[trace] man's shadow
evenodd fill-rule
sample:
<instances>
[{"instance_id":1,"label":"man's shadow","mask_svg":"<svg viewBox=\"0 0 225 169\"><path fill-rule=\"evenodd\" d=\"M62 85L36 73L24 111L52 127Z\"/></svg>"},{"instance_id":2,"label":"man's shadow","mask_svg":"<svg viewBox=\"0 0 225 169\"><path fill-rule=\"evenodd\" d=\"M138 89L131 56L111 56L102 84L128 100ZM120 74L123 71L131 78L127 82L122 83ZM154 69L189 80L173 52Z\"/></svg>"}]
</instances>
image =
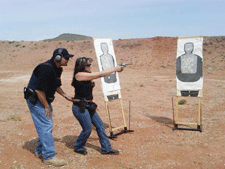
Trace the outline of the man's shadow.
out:
<instances>
[{"instance_id":1,"label":"man's shadow","mask_svg":"<svg viewBox=\"0 0 225 169\"><path fill-rule=\"evenodd\" d=\"M22 147L23 149L27 149L26 150L31 152L31 153L35 154L35 145L36 147L37 138L29 141L26 141L24 145Z\"/></svg>"},{"instance_id":2,"label":"man's shadow","mask_svg":"<svg viewBox=\"0 0 225 169\"><path fill-rule=\"evenodd\" d=\"M70 149L74 149L74 145L78 137L79 136L71 135L68 135L64 136L64 137L60 139L61 138L54 138L54 142L58 142L65 143L66 146ZM25 142L25 144L21 147L24 149L25 149L30 152L34 154L35 154L35 150L37 139L37 138L30 140ZM95 150L99 152L101 152L101 147L91 144L90 142L97 140L99 140L99 138L93 138L89 137L85 145L85 147L88 147ZM105 129L106 127L107 129L108 125L104 123ZM95 130L96 131L95 127L93 126L92 130Z\"/></svg>"}]
</instances>

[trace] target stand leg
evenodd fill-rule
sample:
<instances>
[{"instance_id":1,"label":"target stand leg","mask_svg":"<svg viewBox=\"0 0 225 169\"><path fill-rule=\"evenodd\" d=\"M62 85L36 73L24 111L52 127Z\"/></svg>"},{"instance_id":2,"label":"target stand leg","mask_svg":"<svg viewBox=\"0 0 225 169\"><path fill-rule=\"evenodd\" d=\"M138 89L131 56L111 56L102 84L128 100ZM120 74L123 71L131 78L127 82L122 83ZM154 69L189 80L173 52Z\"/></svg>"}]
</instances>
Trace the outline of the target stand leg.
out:
<instances>
[{"instance_id":1,"label":"target stand leg","mask_svg":"<svg viewBox=\"0 0 225 169\"><path fill-rule=\"evenodd\" d=\"M174 126L173 130L185 130L198 131L202 132L202 118L201 103L201 98L199 98L199 101L198 106L199 104L197 118L197 123L195 122L184 122L178 121L178 95L176 98L176 108L174 116ZM178 125L193 125L198 127L195 128L190 128L178 127Z\"/></svg>"},{"instance_id":2,"label":"target stand leg","mask_svg":"<svg viewBox=\"0 0 225 169\"><path fill-rule=\"evenodd\" d=\"M109 128L110 136L107 137L111 139L117 138L117 136L121 134L126 133L134 132L134 130L128 130L126 124L125 116L122 103L122 99L120 98L119 100L121 108L121 111L123 119L123 125L113 128L111 124L110 114L109 112L108 103L107 101L105 102L106 112L108 116L109 122ZM124 129L119 132L115 134L114 135L113 131L120 130L120 129ZM130 127L130 116L129 118L129 129ZM129 113L130 115L130 110Z\"/></svg>"},{"instance_id":3,"label":"target stand leg","mask_svg":"<svg viewBox=\"0 0 225 169\"><path fill-rule=\"evenodd\" d=\"M174 126L173 130L179 129L178 128L178 124L174 124Z\"/></svg>"}]
</instances>

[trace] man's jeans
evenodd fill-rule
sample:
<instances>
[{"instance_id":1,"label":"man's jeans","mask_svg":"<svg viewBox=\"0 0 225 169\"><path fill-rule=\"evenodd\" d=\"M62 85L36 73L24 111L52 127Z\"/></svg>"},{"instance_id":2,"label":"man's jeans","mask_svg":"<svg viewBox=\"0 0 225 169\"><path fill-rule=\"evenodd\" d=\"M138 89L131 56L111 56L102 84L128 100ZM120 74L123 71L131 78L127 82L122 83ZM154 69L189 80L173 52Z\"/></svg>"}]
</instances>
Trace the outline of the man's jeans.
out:
<instances>
[{"instance_id":1,"label":"man's jeans","mask_svg":"<svg viewBox=\"0 0 225 169\"><path fill-rule=\"evenodd\" d=\"M46 160L48 159L52 159L55 155L55 148L53 140L52 132L53 126L53 119L46 116L45 115L45 108L38 100L36 104L31 104L28 98L27 102L32 118L37 132L39 137L37 143L35 151L35 154L42 154L42 158ZM51 111L52 113L52 109L51 104L49 104Z\"/></svg>"},{"instance_id":2,"label":"man's jeans","mask_svg":"<svg viewBox=\"0 0 225 169\"><path fill-rule=\"evenodd\" d=\"M96 128L96 130L100 140L101 148L101 152L104 153L108 152L112 150L111 145L107 136L105 132L104 124L98 114L95 111L91 116L86 108L84 113L79 111L79 107L75 105L73 105L72 110L75 117L76 117L80 124L83 130L82 131L78 137L76 142L74 146L74 149L77 151L84 150L84 147L87 140L91 133L92 129L92 123Z\"/></svg>"}]
</instances>

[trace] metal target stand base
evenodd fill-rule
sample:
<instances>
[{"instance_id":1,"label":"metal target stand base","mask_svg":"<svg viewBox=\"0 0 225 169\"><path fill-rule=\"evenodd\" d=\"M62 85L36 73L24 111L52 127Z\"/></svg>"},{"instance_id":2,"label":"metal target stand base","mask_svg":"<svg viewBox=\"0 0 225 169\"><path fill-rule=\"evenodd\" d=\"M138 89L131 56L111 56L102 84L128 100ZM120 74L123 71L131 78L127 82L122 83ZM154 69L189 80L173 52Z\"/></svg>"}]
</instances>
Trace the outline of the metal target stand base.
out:
<instances>
[{"instance_id":1,"label":"metal target stand base","mask_svg":"<svg viewBox=\"0 0 225 169\"><path fill-rule=\"evenodd\" d=\"M198 125L196 129L192 128L190 128L178 127L178 124L175 124L173 130L173 131L176 130L187 130L194 131L198 131L202 132L202 129L200 125Z\"/></svg>"},{"instance_id":2,"label":"metal target stand base","mask_svg":"<svg viewBox=\"0 0 225 169\"><path fill-rule=\"evenodd\" d=\"M109 110L108 105L108 101L105 101L106 112L107 112L109 123L109 128L110 136L107 137L111 139L117 138L117 136L122 134L127 133L134 132L134 130L130 130L130 100L129 103L129 131L127 128L126 123L125 116L122 103L122 99L120 98L119 97L120 107L121 105L121 110L123 118L123 122L124 124L118 127L113 128L111 124L111 122ZM119 132L115 134L113 134L113 131L118 130L120 129L124 129Z\"/></svg>"},{"instance_id":3,"label":"metal target stand base","mask_svg":"<svg viewBox=\"0 0 225 169\"><path fill-rule=\"evenodd\" d=\"M125 133L134 132L134 130L127 130L127 127L124 127L124 130L120 131L119 133L113 134L113 132L110 132L110 136L107 137L111 139L117 138L117 136Z\"/></svg>"}]
</instances>

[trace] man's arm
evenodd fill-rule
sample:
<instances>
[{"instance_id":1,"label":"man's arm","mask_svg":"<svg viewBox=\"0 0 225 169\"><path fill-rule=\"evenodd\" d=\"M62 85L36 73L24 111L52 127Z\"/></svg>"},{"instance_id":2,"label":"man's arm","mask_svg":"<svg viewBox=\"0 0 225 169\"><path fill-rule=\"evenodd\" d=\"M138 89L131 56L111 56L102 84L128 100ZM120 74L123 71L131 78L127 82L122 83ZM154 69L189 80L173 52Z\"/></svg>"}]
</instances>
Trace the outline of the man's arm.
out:
<instances>
[{"instance_id":1,"label":"man's arm","mask_svg":"<svg viewBox=\"0 0 225 169\"><path fill-rule=\"evenodd\" d=\"M69 101L73 102L72 101L72 98L65 93L62 89L63 88L59 87L56 89L57 93L58 93L62 96Z\"/></svg>"},{"instance_id":2,"label":"man's arm","mask_svg":"<svg viewBox=\"0 0 225 169\"><path fill-rule=\"evenodd\" d=\"M45 92L40 90L35 90L36 93L40 102L45 108L45 117L46 115L49 119L51 116L51 111L47 101Z\"/></svg>"}]
</instances>

